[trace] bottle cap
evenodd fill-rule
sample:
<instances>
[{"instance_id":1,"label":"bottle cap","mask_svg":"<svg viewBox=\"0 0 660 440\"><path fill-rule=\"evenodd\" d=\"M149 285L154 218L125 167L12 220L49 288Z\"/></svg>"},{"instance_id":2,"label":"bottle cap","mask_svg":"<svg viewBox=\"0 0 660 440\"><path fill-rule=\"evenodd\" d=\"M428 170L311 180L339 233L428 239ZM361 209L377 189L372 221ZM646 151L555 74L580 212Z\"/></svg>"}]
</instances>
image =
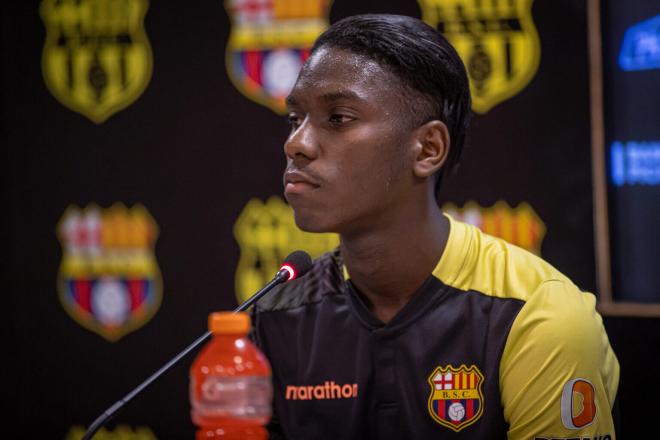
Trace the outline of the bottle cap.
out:
<instances>
[{"instance_id":1,"label":"bottle cap","mask_svg":"<svg viewBox=\"0 0 660 440\"><path fill-rule=\"evenodd\" d=\"M215 334L246 334L249 332L251 324L250 316L244 312L235 313L231 312L214 312L209 315L208 322L208 326L210 331Z\"/></svg>"}]
</instances>

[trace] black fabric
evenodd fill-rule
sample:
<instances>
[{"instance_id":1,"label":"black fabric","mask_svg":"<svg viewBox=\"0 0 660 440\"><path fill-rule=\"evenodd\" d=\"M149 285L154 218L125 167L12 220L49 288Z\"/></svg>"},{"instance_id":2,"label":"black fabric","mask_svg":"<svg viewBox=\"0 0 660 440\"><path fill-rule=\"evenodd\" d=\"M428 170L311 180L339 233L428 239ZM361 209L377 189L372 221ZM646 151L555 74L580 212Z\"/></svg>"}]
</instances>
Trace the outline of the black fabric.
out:
<instances>
[{"instance_id":1,"label":"black fabric","mask_svg":"<svg viewBox=\"0 0 660 440\"><path fill-rule=\"evenodd\" d=\"M365 306L351 283L343 280L340 256L336 253L321 257L307 276L286 285L259 303L253 312L255 328L254 339L269 359L273 368L274 394L274 418L269 428L273 438L304 439L485 439L505 439L507 428L502 412L499 389L499 362L512 323L523 304L520 300L496 298L472 291L465 292L446 285L431 275L408 304L386 326L374 317ZM475 365L484 376L483 397L484 412L475 423L455 432L435 421L429 413L430 384L429 377L437 366ZM317 388L318 398L312 396L312 386L329 389L328 383L343 385L357 384L357 396L348 398L325 398ZM291 389L287 400L287 386L305 387L296 400Z\"/></svg>"}]
</instances>

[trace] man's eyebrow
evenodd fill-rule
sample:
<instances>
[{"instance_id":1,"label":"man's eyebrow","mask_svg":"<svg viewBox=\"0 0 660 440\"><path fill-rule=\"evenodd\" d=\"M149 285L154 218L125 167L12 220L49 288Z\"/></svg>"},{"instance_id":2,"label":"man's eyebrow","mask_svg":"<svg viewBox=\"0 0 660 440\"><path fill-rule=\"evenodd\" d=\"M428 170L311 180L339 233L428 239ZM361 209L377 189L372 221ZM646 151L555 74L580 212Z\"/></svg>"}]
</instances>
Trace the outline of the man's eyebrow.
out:
<instances>
[{"instance_id":1,"label":"man's eyebrow","mask_svg":"<svg viewBox=\"0 0 660 440\"><path fill-rule=\"evenodd\" d=\"M287 107L289 107L297 105L297 101L295 97L291 95L288 95L285 100Z\"/></svg>"},{"instance_id":2,"label":"man's eyebrow","mask_svg":"<svg viewBox=\"0 0 660 440\"><path fill-rule=\"evenodd\" d=\"M341 100L363 100L359 95L352 91L341 91L335 92L327 93L321 96L321 99L326 102L333 102Z\"/></svg>"},{"instance_id":3,"label":"man's eyebrow","mask_svg":"<svg viewBox=\"0 0 660 440\"><path fill-rule=\"evenodd\" d=\"M327 103L331 103L342 100L355 100L362 101L363 99L356 93L352 91L348 90L346 91L330 92L322 95L318 98L323 101ZM287 107L292 107L298 105L298 100L292 95L288 95L285 100Z\"/></svg>"}]
</instances>

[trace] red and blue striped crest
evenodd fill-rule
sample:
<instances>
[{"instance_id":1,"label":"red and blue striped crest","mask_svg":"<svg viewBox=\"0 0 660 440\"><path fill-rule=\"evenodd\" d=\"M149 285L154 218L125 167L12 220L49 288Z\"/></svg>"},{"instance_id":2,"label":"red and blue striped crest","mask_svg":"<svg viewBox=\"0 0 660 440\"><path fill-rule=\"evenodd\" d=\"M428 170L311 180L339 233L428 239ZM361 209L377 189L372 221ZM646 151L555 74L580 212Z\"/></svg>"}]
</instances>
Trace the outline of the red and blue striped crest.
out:
<instances>
[{"instance_id":1,"label":"red and blue striped crest","mask_svg":"<svg viewBox=\"0 0 660 440\"><path fill-rule=\"evenodd\" d=\"M162 295L162 280L153 249L158 227L144 207L139 204L129 209L119 203L108 209L101 209L93 205L82 210L74 206L68 208L58 226L58 235L62 243L63 255L58 278L58 285L61 303L70 316L84 327L97 333L109 341L115 341L148 322L160 306Z\"/></svg>"},{"instance_id":2,"label":"red and blue striped crest","mask_svg":"<svg viewBox=\"0 0 660 440\"><path fill-rule=\"evenodd\" d=\"M315 40L329 25L328 17L330 0L226 0L226 7L232 22L232 27L226 51L226 63L229 76L235 87L248 98L266 106L278 113L285 113L285 99L291 90Z\"/></svg>"},{"instance_id":3,"label":"red and blue striped crest","mask_svg":"<svg viewBox=\"0 0 660 440\"><path fill-rule=\"evenodd\" d=\"M468 367L462 365L458 368L449 365L444 367L438 366L431 374L428 379L431 391L428 403L428 409L431 416L436 422L457 432L477 421L483 413L483 402L482 385L485 378L475 365Z\"/></svg>"}]
</instances>

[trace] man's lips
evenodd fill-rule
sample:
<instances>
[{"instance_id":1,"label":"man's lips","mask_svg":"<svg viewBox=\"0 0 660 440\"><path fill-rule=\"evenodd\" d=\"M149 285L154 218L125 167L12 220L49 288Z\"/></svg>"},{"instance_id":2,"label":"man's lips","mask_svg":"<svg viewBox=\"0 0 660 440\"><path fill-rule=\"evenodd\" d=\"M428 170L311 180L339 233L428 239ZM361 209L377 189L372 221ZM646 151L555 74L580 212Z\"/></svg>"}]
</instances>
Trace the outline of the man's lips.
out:
<instances>
[{"instance_id":1,"label":"man's lips","mask_svg":"<svg viewBox=\"0 0 660 440\"><path fill-rule=\"evenodd\" d=\"M284 184L284 189L286 194L291 194L300 193L319 188L318 181L307 174L299 171L286 171L283 178Z\"/></svg>"}]
</instances>

